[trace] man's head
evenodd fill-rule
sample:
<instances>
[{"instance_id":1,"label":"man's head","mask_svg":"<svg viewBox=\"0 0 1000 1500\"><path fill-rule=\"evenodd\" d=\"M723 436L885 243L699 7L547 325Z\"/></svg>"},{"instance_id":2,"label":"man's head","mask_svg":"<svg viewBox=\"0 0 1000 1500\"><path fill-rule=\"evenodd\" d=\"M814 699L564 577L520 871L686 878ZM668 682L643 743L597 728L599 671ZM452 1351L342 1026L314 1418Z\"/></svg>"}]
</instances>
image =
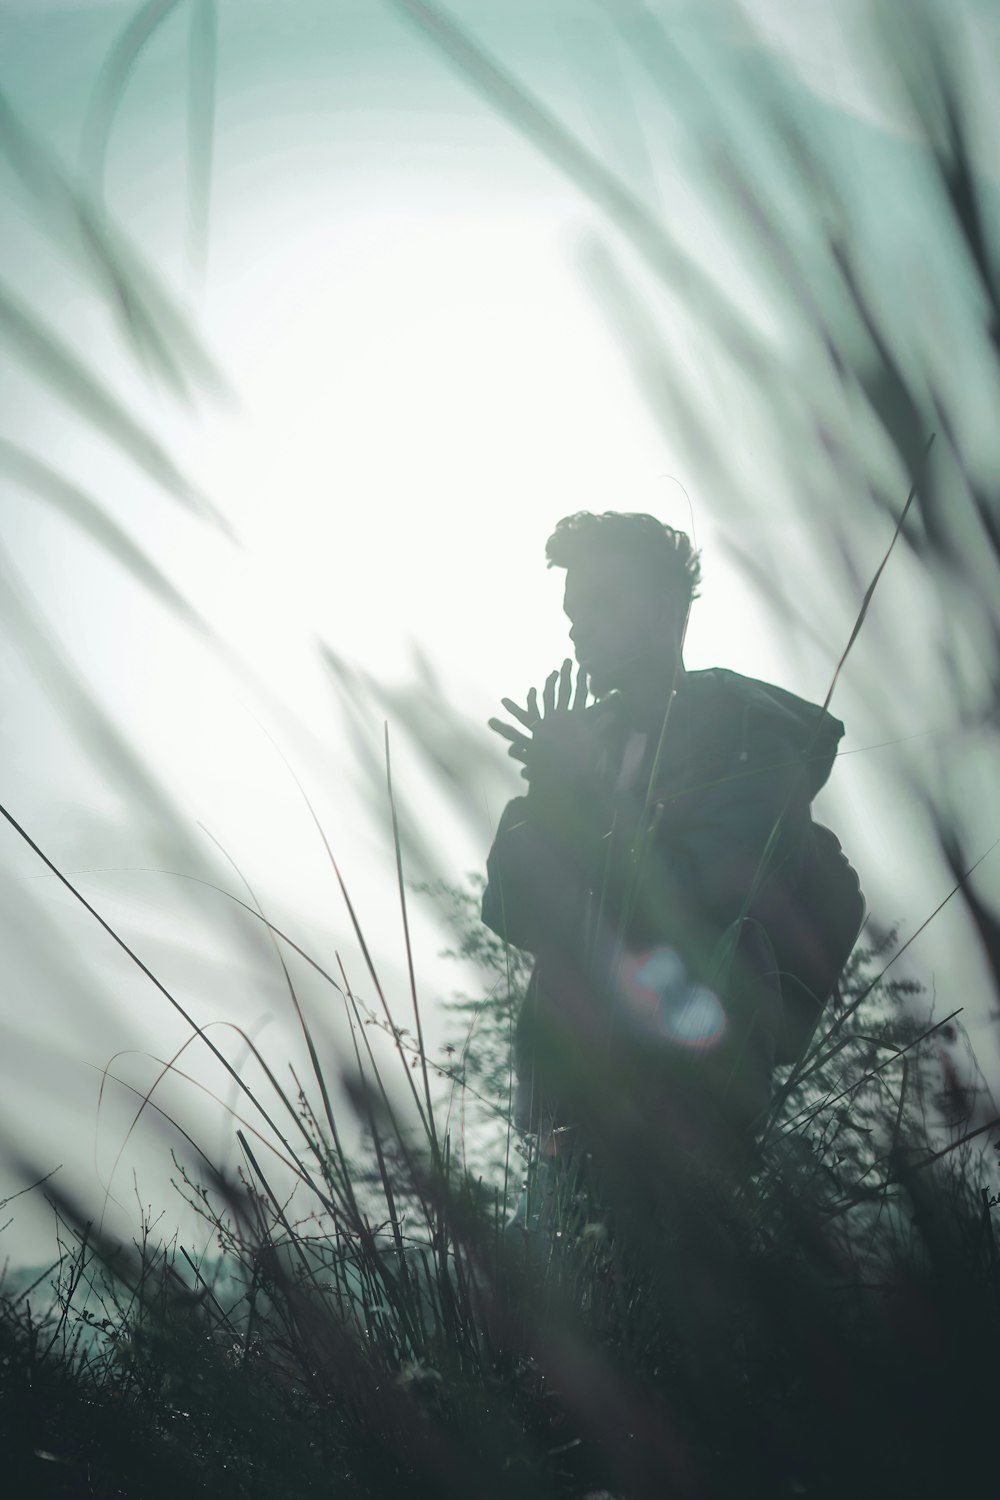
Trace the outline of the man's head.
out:
<instances>
[{"instance_id":1,"label":"man's head","mask_svg":"<svg viewBox=\"0 0 1000 1500\"><path fill-rule=\"evenodd\" d=\"M679 661L687 615L700 578L699 556L686 535L643 513L580 512L561 519L545 545L548 565L567 569L564 603L579 664L589 673L592 690L599 695L614 689L627 689L664 678Z\"/></svg>"}]
</instances>

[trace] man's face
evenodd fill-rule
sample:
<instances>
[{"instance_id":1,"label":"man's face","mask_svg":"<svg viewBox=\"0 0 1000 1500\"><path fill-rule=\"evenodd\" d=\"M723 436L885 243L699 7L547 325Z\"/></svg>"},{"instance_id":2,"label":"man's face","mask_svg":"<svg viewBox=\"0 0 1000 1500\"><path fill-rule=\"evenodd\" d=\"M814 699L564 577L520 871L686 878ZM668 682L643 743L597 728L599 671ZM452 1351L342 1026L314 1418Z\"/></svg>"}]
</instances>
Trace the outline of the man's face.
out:
<instances>
[{"instance_id":1,"label":"man's face","mask_svg":"<svg viewBox=\"0 0 1000 1500\"><path fill-rule=\"evenodd\" d=\"M598 695L663 676L665 666L675 657L678 649L669 601L625 554L610 551L602 557L577 561L567 569L563 608L571 623L570 635L579 664L588 672L592 691Z\"/></svg>"}]
</instances>

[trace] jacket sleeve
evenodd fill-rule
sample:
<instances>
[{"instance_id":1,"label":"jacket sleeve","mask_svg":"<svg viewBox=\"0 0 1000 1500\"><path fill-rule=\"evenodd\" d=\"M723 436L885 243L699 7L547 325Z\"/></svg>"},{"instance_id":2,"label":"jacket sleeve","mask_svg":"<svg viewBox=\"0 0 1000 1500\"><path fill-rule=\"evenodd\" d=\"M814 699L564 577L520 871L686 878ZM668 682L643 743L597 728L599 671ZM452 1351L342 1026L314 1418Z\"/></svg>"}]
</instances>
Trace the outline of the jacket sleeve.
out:
<instances>
[{"instance_id":1,"label":"jacket sleeve","mask_svg":"<svg viewBox=\"0 0 1000 1500\"><path fill-rule=\"evenodd\" d=\"M571 949L582 937L587 895L598 876L603 838L601 803L543 801L529 790L527 796L515 798L504 809L487 862L487 883L482 904L482 920L508 943L536 954L552 945Z\"/></svg>"},{"instance_id":2,"label":"jacket sleeve","mask_svg":"<svg viewBox=\"0 0 1000 1500\"><path fill-rule=\"evenodd\" d=\"M674 878L692 907L723 928L745 913L771 919L799 874L810 836L810 787L807 769L795 746L780 732L760 726L740 758L735 755L729 770L712 785L692 789L665 807L657 841Z\"/></svg>"}]
</instances>

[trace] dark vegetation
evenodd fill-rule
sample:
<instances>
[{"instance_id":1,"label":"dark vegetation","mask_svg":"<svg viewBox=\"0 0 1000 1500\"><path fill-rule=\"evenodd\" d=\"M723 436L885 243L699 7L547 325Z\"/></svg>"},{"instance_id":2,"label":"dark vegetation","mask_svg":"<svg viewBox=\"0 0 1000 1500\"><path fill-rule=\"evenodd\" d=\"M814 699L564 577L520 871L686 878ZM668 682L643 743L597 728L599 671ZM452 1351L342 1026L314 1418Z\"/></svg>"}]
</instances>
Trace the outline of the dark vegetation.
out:
<instances>
[{"instance_id":1,"label":"dark vegetation","mask_svg":"<svg viewBox=\"0 0 1000 1500\"><path fill-rule=\"evenodd\" d=\"M756 1172L723 1190L701 1171L673 1176L667 1216L650 1221L650 1237L616 1244L601 1218L567 1197L559 1235L543 1237L527 1260L497 1234L502 1201L451 1163L451 1142L431 1129L421 1142L399 1127L374 1075L359 1098L377 1171L349 1160L300 1098L304 1141L294 1216L243 1133L246 1167L238 1182L177 1180L214 1229L215 1249L199 1263L178 1243L159 1244L152 1229L128 1252L101 1242L58 1197L61 1257L31 1288L9 1289L3 1303L2 1399L8 1468L25 1493L164 1496L177 1488L224 1495L409 1494L723 1494L928 1492L947 1483L956 1457L944 1434L961 1434L963 1464L987 1459L990 1446L997 1256L987 1165L971 1151L972 1088L940 1101L942 1051L954 1058L961 1039L954 1018L922 1016L918 984L890 977L895 934L855 952L841 999L797 1076L787 1077ZM479 1005L479 1043L466 1049L463 1078L484 1085L479 1102L488 1120L508 1040L509 990L495 982ZM460 949L477 948L486 977L499 978L500 946L481 949L474 887L452 890ZM944 1102L952 1117L942 1145L925 1127ZM460 1082L448 1054L431 1071ZM496 1127L482 1150L500 1151L506 1133ZM525 1143L514 1142L514 1171L523 1176ZM638 1209L644 1214L658 1196L647 1182Z\"/></svg>"},{"instance_id":2,"label":"dark vegetation","mask_svg":"<svg viewBox=\"0 0 1000 1500\"><path fill-rule=\"evenodd\" d=\"M178 1160L178 1185L213 1231L214 1251L202 1260L151 1225L135 1247L112 1245L57 1178L44 1184L58 1221L58 1259L31 1287L7 1285L0 1321L0 1408L7 1493L78 1496L619 1496L941 1495L990 1482L1000 1325L993 1106L960 1032L961 996L940 976L934 1015L919 982L902 974L898 936L870 925L805 1060L781 1082L758 1159L728 1176L690 1170L638 1131L618 1164L646 1163L625 1233L581 1202L566 1202L559 1228L522 1256L498 1232L526 1177L529 1147L509 1126L509 1026L526 967L475 924L476 890L431 882L424 887L484 975L484 994L452 1003L455 1038L435 1057L384 1009L369 1011L340 974L358 1054L349 1094L364 1128L362 1149L348 1153L311 1035L312 1076L288 1091L268 1073L279 1107L244 1096L239 1175L223 1177L206 1157ZM720 427L646 314L642 277L682 293L706 347L724 351L785 423L788 473L801 479L817 542L858 607L849 639L826 637L839 674L882 582L852 546L858 518L883 522L884 546L917 567L953 629L941 649L951 672L953 720L1000 750L1000 519L995 470L965 437L961 404L1000 390L1000 288L994 191L976 167L971 141L974 96L957 38L932 6L911 5L905 38L889 23L873 36L920 148L936 219L946 226L963 311L945 358L912 369L859 253L841 183L778 69L748 48L740 78L763 141L823 233L819 260L802 253L736 133L710 135L711 196L734 216L761 278L799 330L813 379L800 389L727 292L695 264L640 197L436 6L398 1L427 41L599 208L620 246L594 245L587 262L655 414L687 442L724 516L738 516L741 490ZM121 240L93 194L63 172L8 109L2 111L0 144L24 191L116 309L126 344L173 390L207 374L196 335ZM5 333L24 360L182 502L195 503L170 459L26 309L4 302ZM1000 992L1000 920L973 877L978 835L944 778L912 787L935 838L926 855L947 867L989 982ZM4 472L70 514L174 609L185 605L70 477L4 439ZM648 9L612 8L621 39L674 102L708 89ZM123 36L90 121L89 149L99 162L121 88L145 34L171 7L146 5ZM198 6L192 112L197 130L210 128L211 6ZM760 584L789 630L825 631L816 610L764 569ZM401 897L405 864L429 874L427 851L400 833L390 784ZM377 1026L394 1036L403 1083L385 1075L368 1040ZM195 177L199 214L207 203L206 149ZM886 652L870 683L882 692L894 666ZM974 376L956 385L953 361L965 359Z\"/></svg>"}]
</instances>

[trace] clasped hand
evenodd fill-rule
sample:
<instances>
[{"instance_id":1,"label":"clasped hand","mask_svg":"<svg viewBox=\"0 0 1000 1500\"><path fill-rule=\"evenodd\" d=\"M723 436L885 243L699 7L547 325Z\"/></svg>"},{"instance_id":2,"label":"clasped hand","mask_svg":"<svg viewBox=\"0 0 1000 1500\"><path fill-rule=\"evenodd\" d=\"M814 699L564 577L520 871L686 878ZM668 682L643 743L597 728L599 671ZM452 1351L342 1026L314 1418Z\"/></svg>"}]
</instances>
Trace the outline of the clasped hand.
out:
<instances>
[{"instance_id":1,"label":"clasped hand","mask_svg":"<svg viewBox=\"0 0 1000 1500\"><path fill-rule=\"evenodd\" d=\"M583 667L578 668L575 692L572 681L572 661L567 657L560 671L553 671L546 680L540 710L536 688L528 692L526 709L504 697L501 703L524 729L520 730L496 717L489 720L489 727L509 742L509 757L523 762L522 777L529 781L534 791L555 789L568 778L583 783L593 772L591 738L582 731L582 714L587 699L587 678Z\"/></svg>"}]
</instances>

